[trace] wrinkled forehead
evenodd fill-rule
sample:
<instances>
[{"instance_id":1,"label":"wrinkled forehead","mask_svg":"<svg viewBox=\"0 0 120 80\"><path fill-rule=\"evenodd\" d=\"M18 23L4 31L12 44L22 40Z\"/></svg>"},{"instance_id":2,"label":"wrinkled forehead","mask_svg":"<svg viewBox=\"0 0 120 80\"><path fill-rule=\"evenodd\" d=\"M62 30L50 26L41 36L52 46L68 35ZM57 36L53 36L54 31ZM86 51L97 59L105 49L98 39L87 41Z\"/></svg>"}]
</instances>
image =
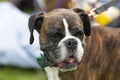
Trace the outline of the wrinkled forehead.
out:
<instances>
[{"instance_id":1,"label":"wrinkled forehead","mask_svg":"<svg viewBox=\"0 0 120 80\"><path fill-rule=\"evenodd\" d=\"M55 28L59 28L64 29L64 26L63 19L67 19L66 20L68 24L69 29L71 29L75 27L82 27L82 25L83 25L81 20L77 14L72 12L73 13L65 12L59 12L61 13L56 13L45 15L44 25L46 28L48 32L49 30Z\"/></svg>"}]
</instances>

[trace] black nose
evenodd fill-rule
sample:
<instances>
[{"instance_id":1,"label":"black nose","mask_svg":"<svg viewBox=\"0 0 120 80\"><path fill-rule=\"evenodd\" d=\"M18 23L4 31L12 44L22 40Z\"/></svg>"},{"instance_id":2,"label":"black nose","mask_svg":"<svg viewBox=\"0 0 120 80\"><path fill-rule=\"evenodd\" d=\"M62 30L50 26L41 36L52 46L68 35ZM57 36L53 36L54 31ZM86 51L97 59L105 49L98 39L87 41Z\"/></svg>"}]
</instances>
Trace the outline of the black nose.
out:
<instances>
[{"instance_id":1,"label":"black nose","mask_svg":"<svg viewBox=\"0 0 120 80\"><path fill-rule=\"evenodd\" d=\"M74 49L77 47L77 41L74 39L69 39L65 41L65 45L67 48Z\"/></svg>"}]
</instances>

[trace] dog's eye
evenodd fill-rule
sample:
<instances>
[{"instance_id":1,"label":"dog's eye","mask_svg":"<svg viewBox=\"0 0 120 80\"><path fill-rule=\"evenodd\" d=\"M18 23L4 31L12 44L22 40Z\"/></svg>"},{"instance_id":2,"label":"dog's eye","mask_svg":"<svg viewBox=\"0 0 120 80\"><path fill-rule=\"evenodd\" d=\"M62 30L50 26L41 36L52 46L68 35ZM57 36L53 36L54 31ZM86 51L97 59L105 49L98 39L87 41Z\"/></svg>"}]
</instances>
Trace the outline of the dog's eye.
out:
<instances>
[{"instance_id":1,"label":"dog's eye","mask_svg":"<svg viewBox=\"0 0 120 80\"><path fill-rule=\"evenodd\" d=\"M74 36L81 38L79 39L83 39L83 32L79 31L80 32L76 32L75 31Z\"/></svg>"},{"instance_id":2,"label":"dog's eye","mask_svg":"<svg viewBox=\"0 0 120 80\"><path fill-rule=\"evenodd\" d=\"M64 35L58 32L55 33L51 35L51 40L54 41L58 41L56 40L61 39L65 36Z\"/></svg>"},{"instance_id":3,"label":"dog's eye","mask_svg":"<svg viewBox=\"0 0 120 80\"><path fill-rule=\"evenodd\" d=\"M82 31L84 30L79 29L81 30L76 29L72 31L73 36L77 37L81 39L83 39L84 32Z\"/></svg>"}]
</instances>

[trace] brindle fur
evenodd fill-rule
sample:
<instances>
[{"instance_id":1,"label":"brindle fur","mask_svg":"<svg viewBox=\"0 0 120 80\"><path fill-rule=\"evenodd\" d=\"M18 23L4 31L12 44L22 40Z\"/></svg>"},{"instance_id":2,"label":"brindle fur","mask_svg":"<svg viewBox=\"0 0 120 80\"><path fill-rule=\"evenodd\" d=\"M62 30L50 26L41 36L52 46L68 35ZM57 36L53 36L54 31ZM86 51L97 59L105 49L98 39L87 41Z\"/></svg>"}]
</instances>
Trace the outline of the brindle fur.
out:
<instances>
[{"instance_id":1,"label":"brindle fur","mask_svg":"<svg viewBox=\"0 0 120 80\"><path fill-rule=\"evenodd\" d=\"M60 75L61 80L120 80L120 28L96 27L92 27L91 30L91 35L89 36L85 36L84 39L85 45L84 49L84 53L82 59L79 64L77 69L73 71L63 72L59 72L59 77ZM50 44L48 40L51 38L47 38L47 35L49 31L53 29L58 27L61 28L61 31L65 31L64 30L63 24L60 23L62 19L62 18L66 18L68 22L70 30L71 30L77 25L83 28L81 20L78 15L78 14L74 12L75 11L68 9L70 10L61 9L57 9L41 16L45 17L44 18L42 25L39 30L37 30L40 34L40 41L41 49L42 49L47 46L49 46L54 44L56 43L52 43ZM77 8L78 12L80 11ZM35 26L31 26L29 27L33 27ZM60 32L63 33L64 35L64 32ZM53 25L54 23L54 27ZM90 29L89 27L88 29Z\"/></svg>"},{"instance_id":2,"label":"brindle fur","mask_svg":"<svg viewBox=\"0 0 120 80\"><path fill-rule=\"evenodd\" d=\"M85 40L86 44L85 48L85 52L81 62L79 65L78 69L74 71L68 72L60 72L59 75L61 79L62 80L120 80L120 30L119 28L115 28L99 27L92 27L91 36L87 37Z\"/></svg>"}]
</instances>

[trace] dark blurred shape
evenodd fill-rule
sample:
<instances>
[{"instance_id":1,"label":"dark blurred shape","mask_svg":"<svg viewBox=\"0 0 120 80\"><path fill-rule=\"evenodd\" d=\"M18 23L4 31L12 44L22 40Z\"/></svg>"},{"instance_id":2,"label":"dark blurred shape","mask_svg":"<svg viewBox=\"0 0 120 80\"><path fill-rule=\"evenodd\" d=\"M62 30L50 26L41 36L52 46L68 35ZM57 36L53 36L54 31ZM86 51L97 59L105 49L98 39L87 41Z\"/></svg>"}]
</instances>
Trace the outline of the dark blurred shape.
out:
<instances>
[{"instance_id":1,"label":"dark blurred shape","mask_svg":"<svg viewBox=\"0 0 120 80\"><path fill-rule=\"evenodd\" d=\"M15 7L16 6L21 10L27 12L31 12L36 11L40 9L38 4L36 0L10 0L10 3L11 1L14 5L15 3Z\"/></svg>"},{"instance_id":2,"label":"dark blurred shape","mask_svg":"<svg viewBox=\"0 0 120 80\"><path fill-rule=\"evenodd\" d=\"M34 7L33 2L34 4L33 0L18 0L18 2L17 7L22 10L23 10L23 11L27 9L32 10L34 10Z\"/></svg>"}]
</instances>

